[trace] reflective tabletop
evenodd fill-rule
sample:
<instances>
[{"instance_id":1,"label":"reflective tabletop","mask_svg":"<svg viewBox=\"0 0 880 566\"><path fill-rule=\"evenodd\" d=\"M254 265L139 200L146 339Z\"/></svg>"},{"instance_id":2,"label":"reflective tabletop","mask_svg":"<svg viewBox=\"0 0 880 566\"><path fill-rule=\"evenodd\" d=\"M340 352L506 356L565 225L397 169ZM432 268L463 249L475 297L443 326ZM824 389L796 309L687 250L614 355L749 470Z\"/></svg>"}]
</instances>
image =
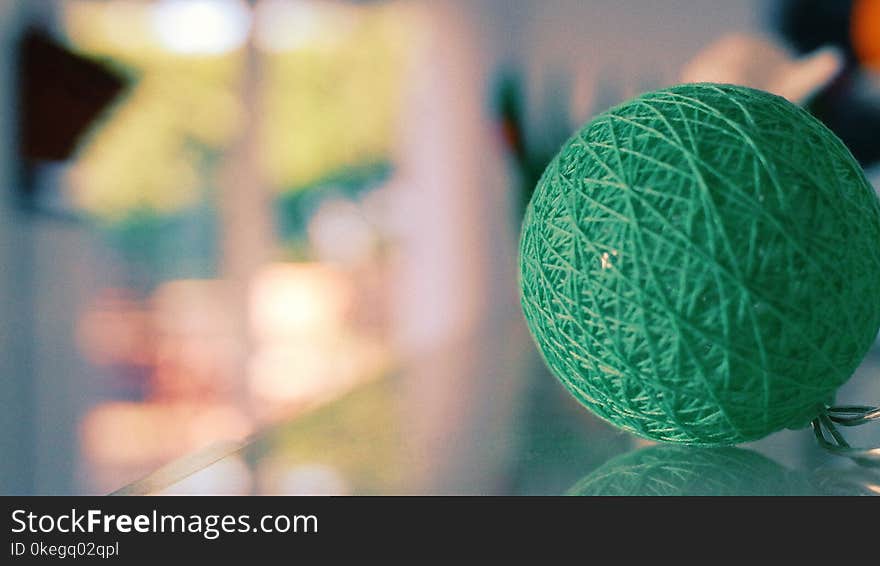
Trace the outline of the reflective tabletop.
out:
<instances>
[{"instance_id":1,"label":"reflective tabletop","mask_svg":"<svg viewBox=\"0 0 880 566\"><path fill-rule=\"evenodd\" d=\"M361 385L334 400L289 419L280 420L248 438L218 443L168 464L115 492L120 495L161 494L384 494L625 495L880 495L880 469L824 451L810 429L781 431L757 442L732 447L700 448L650 442L617 430L580 407L539 364L516 412L504 415L489 412L475 417L477 432L466 437L453 426L432 429L437 439L413 433L420 420L406 413L411 394L402 376L390 375ZM837 396L840 403L869 403L880 398L880 350L875 349ZM843 431L852 445L880 446L880 426L868 424Z\"/></svg>"}]
</instances>

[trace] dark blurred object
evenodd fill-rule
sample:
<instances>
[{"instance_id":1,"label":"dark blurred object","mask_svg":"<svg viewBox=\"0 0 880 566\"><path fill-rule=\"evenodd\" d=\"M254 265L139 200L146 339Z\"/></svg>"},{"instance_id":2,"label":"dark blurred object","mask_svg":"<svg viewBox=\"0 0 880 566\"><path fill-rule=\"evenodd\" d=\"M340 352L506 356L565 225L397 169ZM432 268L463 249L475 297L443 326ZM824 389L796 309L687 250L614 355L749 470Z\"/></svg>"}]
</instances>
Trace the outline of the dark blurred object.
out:
<instances>
[{"instance_id":1,"label":"dark blurred object","mask_svg":"<svg viewBox=\"0 0 880 566\"><path fill-rule=\"evenodd\" d=\"M851 72L844 72L831 86L817 96L806 108L841 138L862 166L867 168L880 160L880 138L877 134L880 129L880 107L866 96L858 93L854 87L855 81Z\"/></svg>"},{"instance_id":2,"label":"dark blurred object","mask_svg":"<svg viewBox=\"0 0 880 566\"><path fill-rule=\"evenodd\" d=\"M526 126L527 109L523 86L525 82L520 73L510 70L499 73L494 95L494 113L501 140L512 160L518 177L519 213L524 213L533 191L545 168L564 142L575 131L569 112L571 85L564 74L559 74L547 83L546 96L542 107L541 135L531 135Z\"/></svg>"},{"instance_id":3,"label":"dark blurred object","mask_svg":"<svg viewBox=\"0 0 880 566\"><path fill-rule=\"evenodd\" d=\"M863 26L853 26L853 0L782 0L774 18L776 27L783 37L799 52L806 53L830 44L839 47L844 54L846 61L844 69L832 83L813 98L806 108L841 138L862 166L867 167L880 161L880 138L876 134L880 129L880 109L876 102L877 94L864 92L865 81L858 80L863 70L854 48L852 31Z\"/></svg>"},{"instance_id":4,"label":"dark blurred object","mask_svg":"<svg viewBox=\"0 0 880 566\"><path fill-rule=\"evenodd\" d=\"M17 79L19 108L19 152L24 163L32 164L37 161L62 161L71 157L78 141L91 125L124 89L125 81L98 63L71 52L45 32L37 29L30 29L23 34L18 47ZM23 183L25 197L33 198L34 183Z\"/></svg>"},{"instance_id":5,"label":"dark blurred object","mask_svg":"<svg viewBox=\"0 0 880 566\"><path fill-rule=\"evenodd\" d=\"M853 0L782 0L775 16L776 24L779 31L799 53L805 54L829 44L841 47L849 61L855 57L850 34L850 24Z\"/></svg>"}]
</instances>

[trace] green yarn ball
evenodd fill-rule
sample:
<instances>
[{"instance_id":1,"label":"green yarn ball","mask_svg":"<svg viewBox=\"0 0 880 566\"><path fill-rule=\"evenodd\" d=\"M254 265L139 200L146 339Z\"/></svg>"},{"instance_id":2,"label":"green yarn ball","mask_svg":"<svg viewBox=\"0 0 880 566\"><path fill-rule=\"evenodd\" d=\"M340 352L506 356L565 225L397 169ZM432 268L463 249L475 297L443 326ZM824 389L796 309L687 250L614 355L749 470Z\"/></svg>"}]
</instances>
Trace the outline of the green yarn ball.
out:
<instances>
[{"instance_id":1,"label":"green yarn ball","mask_svg":"<svg viewBox=\"0 0 880 566\"><path fill-rule=\"evenodd\" d=\"M768 496L791 495L820 495L819 491L806 474L793 472L773 461L753 451L729 447L697 449L667 445L647 448L626 453L604 464L575 484L566 494L578 496Z\"/></svg>"},{"instance_id":2,"label":"green yarn ball","mask_svg":"<svg viewBox=\"0 0 880 566\"><path fill-rule=\"evenodd\" d=\"M864 357L880 327L880 203L857 162L838 138L804 110L770 93L731 85L689 84L647 93L599 115L568 140L544 172L526 211L520 242L521 300L528 326L550 370L577 399L597 415L623 429L650 439L698 445L728 445L758 439L781 429L803 427L823 410Z\"/></svg>"}]
</instances>

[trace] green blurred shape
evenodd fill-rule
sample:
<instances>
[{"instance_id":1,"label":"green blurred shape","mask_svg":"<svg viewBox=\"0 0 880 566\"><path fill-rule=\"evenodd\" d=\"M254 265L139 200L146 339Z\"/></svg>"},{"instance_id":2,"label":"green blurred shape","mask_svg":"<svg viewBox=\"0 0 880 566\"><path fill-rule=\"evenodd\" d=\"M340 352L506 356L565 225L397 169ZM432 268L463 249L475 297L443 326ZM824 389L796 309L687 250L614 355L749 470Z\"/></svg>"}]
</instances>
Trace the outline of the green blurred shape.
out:
<instances>
[{"instance_id":1,"label":"green blurred shape","mask_svg":"<svg viewBox=\"0 0 880 566\"><path fill-rule=\"evenodd\" d=\"M790 471L772 460L753 451L728 447L708 449L660 445L629 452L609 461L576 483L566 494L578 496L758 496L781 495L819 495L819 492L806 475Z\"/></svg>"}]
</instances>

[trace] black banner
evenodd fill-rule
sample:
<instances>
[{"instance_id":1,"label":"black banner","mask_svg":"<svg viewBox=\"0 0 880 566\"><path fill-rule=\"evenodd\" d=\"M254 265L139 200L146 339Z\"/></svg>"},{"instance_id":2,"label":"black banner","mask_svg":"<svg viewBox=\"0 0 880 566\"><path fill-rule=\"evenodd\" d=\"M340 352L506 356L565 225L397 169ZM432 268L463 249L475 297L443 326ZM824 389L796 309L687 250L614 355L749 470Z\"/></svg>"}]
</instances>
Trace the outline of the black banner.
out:
<instances>
[{"instance_id":1,"label":"black banner","mask_svg":"<svg viewBox=\"0 0 880 566\"><path fill-rule=\"evenodd\" d=\"M868 515L875 510L870 498L579 498L434 497L209 497L4 497L3 504L5 541L1 565L53 560L104 561L126 564L152 559L172 560L174 565L190 559L201 564L215 560L246 560L260 564L294 560L307 556L315 558L356 557L373 559L395 555L410 555L414 558L465 553L472 549L514 551L525 548L590 551L589 545L608 545L619 539L637 541L627 552L640 550L648 540L666 546L686 539L728 545L732 538L754 544L765 534L777 539L796 525L809 526L818 517L850 516L859 508Z\"/></svg>"}]
</instances>

